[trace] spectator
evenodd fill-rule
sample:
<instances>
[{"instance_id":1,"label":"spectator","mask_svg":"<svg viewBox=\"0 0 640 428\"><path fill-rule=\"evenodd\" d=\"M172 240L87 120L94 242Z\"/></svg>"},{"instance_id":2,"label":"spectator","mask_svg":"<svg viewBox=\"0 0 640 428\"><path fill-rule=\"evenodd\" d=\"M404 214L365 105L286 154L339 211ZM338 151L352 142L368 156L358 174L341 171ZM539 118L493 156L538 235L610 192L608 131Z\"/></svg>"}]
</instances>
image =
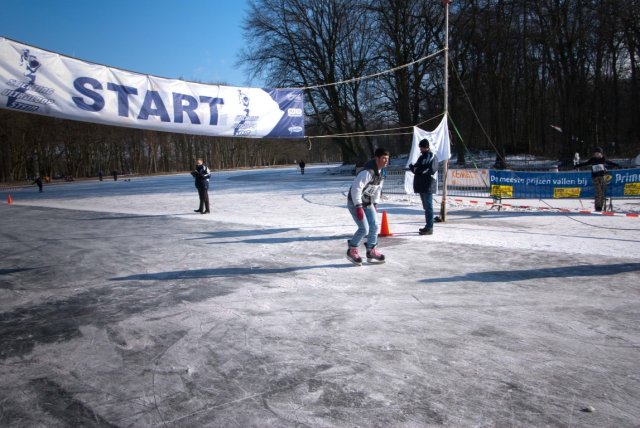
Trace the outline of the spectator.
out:
<instances>
[{"instance_id":1,"label":"spectator","mask_svg":"<svg viewBox=\"0 0 640 428\"><path fill-rule=\"evenodd\" d=\"M210 210L208 192L210 173L209 169L204 164L202 158L197 158L195 169L190 173L195 179L195 185L198 191L199 199L199 208L193 211L203 214L209 214Z\"/></svg>"},{"instance_id":2,"label":"spectator","mask_svg":"<svg viewBox=\"0 0 640 428\"><path fill-rule=\"evenodd\" d=\"M43 192L43 183L42 179L38 176L37 176L32 184L36 184L38 186L40 194L41 193Z\"/></svg>"},{"instance_id":3,"label":"spectator","mask_svg":"<svg viewBox=\"0 0 640 428\"><path fill-rule=\"evenodd\" d=\"M425 227L419 229L419 235L432 235L434 222L433 201L433 196L437 191L437 182L438 160L436 155L430 151L429 142L426 138L419 142L419 147L421 154L415 165L410 163L409 168L414 175L413 186L414 192L419 194L425 214Z\"/></svg>"},{"instance_id":4,"label":"spectator","mask_svg":"<svg viewBox=\"0 0 640 428\"><path fill-rule=\"evenodd\" d=\"M595 211L599 212L602 211L605 206L607 181L605 176L607 171L606 166L619 167L617 163L607 160L604 155L603 148L595 146L593 156L586 161L575 165L575 168L578 168L589 165L591 166L591 174L595 195Z\"/></svg>"}]
</instances>

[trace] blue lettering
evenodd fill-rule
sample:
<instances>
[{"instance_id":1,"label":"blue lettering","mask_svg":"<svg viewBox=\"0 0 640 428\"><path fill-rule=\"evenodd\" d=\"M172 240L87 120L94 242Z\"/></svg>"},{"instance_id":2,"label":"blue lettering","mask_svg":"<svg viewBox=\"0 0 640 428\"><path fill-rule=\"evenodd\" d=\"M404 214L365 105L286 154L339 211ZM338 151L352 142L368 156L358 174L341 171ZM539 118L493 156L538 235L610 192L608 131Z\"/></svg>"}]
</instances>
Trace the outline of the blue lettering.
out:
<instances>
[{"instance_id":1,"label":"blue lettering","mask_svg":"<svg viewBox=\"0 0 640 428\"><path fill-rule=\"evenodd\" d=\"M174 123L183 123L183 116L186 112L188 116L193 124L200 124L200 120L194 110L198 107L198 101L192 96L184 94L177 93L173 93L174 117ZM187 105L183 104L183 100L187 102Z\"/></svg>"},{"instance_id":2,"label":"blue lettering","mask_svg":"<svg viewBox=\"0 0 640 428\"><path fill-rule=\"evenodd\" d=\"M218 105L224 105L224 98L215 98L204 96L200 96L199 98L201 102L209 103L210 109L210 120L209 125L218 125Z\"/></svg>"},{"instance_id":3,"label":"blue lettering","mask_svg":"<svg viewBox=\"0 0 640 428\"><path fill-rule=\"evenodd\" d=\"M129 108L128 95L130 94L135 95L139 94L136 88L131 87L108 82L106 87L110 90L118 93L118 115L124 117L129 117Z\"/></svg>"},{"instance_id":4,"label":"blue lettering","mask_svg":"<svg viewBox=\"0 0 640 428\"><path fill-rule=\"evenodd\" d=\"M170 117L160 96L158 91L148 91L145 96L144 102L140 112L137 119L147 120L150 115L159 116L162 122L170 122ZM151 107L154 105L158 107L155 108Z\"/></svg>"},{"instance_id":5,"label":"blue lettering","mask_svg":"<svg viewBox=\"0 0 640 428\"><path fill-rule=\"evenodd\" d=\"M103 97L96 92L86 87L86 85L90 85L97 90L103 90L102 86L99 81L89 77L80 77L74 80L74 88L79 92L94 101L94 104L89 104L81 97L72 97L72 99L78 108L92 112L97 112L103 109L105 102Z\"/></svg>"},{"instance_id":6,"label":"blue lettering","mask_svg":"<svg viewBox=\"0 0 640 428\"><path fill-rule=\"evenodd\" d=\"M195 97L191 95L173 92L173 119L175 123L184 123L185 113L192 124L202 124L197 112L200 103L208 103L210 116L209 125L217 126L219 119L219 106L225 104L223 98L204 96ZM79 77L74 80L74 87L80 95L71 98L78 108L91 112L99 112L105 108L105 98L99 91L104 90L102 83L92 77ZM144 100L136 119L148 120L150 116L158 116L162 122L171 122L171 118L159 91L146 91ZM130 117L130 96L139 96L139 88L111 82L106 82L107 90L117 93L118 115L124 117Z\"/></svg>"}]
</instances>

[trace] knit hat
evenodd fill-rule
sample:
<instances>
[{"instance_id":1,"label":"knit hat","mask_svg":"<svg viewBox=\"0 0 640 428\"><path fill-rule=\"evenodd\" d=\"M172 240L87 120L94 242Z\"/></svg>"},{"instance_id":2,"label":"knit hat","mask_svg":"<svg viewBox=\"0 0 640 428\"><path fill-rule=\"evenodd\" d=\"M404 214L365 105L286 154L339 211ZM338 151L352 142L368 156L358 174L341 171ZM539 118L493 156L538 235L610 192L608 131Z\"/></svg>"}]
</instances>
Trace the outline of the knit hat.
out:
<instances>
[{"instance_id":1,"label":"knit hat","mask_svg":"<svg viewBox=\"0 0 640 428\"><path fill-rule=\"evenodd\" d=\"M429 141L426 139L424 139L419 142L419 147L423 147L429 148Z\"/></svg>"},{"instance_id":2,"label":"knit hat","mask_svg":"<svg viewBox=\"0 0 640 428\"><path fill-rule=\"evenodd\" d=\"M604 153L602 147L601 147L598 146L594 148L594 153L599 153L603 154Z\"/></svg>"}]
</instances>

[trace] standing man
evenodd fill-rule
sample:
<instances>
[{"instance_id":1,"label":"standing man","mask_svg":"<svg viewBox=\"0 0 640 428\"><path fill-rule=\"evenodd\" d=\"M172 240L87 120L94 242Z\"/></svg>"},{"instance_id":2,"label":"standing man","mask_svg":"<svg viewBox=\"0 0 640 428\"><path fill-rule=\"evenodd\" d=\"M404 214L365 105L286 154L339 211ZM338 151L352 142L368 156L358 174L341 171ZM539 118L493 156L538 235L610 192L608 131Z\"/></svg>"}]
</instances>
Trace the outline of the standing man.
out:
<instances>
[{"instance_id":1,"label":"standing man","mask_svg":"<svg viewBox=\"0 0 640 428\"><path fill-rule=\"evenodd\" d=\"M40 194L41 193L43 192L43 183L41 178L39 177L41 176L37 176L34 181L33 184L35 184L38 186Z\"/></svg>"},{"instance_id":2,"label":"standing man","mask_svg":"<svg viewBox=\"0 0 640 428\"><path fill-rule=\"evenodd\" d=\"M208 192L210 173L209 169L204 164L202 158L197 158L195 169L190 173L195 179L195 185L198 191L199 199L199 208L193 211L203 214L209 214L210 212Z\"/></svg>"},{"instance_id":3,"label":"standing man","mask_svg":"<svg viewBox=\"0 0 640 428\"><path fill-rule=\"evenodd\" d=\"M301 160L299 163L300 170L302 175L304 175L304 170L306 165L304 161L305 160Z\"/></svg>"},{"instance_id":4,"label":"standing man","mask_svg":"<svg viewBox=\"0 0 640 428\"><path fill-rule=\"evenodd\" d=\"M385 256L376 249L378 232L377 205L380 201L384 179L387 173L384 169L389 163L389 152L383 148L377 148L374 154L374 158L368 161L357 175L349 190L347 198L347 207L358 228L354 235L348 242L347 259L356 265L362 265L362 259L359 254L358 249L365 236L367 237L366 246L366 256L369 263L381 263L385 262Z\"/></svg>"},{"instance_id":5,"label":"standing man","mask_svg":"<svg viewBox=\"0 0 640 428\"><path fill-rule=\"evenodd\" d=\"M593 155L591 158L584 162L575 164L575 168L590 165L591 167L591 174L595 195L595 211L599 212L602 211L605 205L606 182L605 177L607 171L606 166L619 167L618 164L605 159L602 147L595 147Z\"/></svg>"},{"instance_id":6,"label":"standing man","mask_svg":"<svg viewBox=\"0 0 640 428\"><path fill-rule=\"evenodd\" d=\"M429 142L426 138L419 142L419 147L421 154L415 165L410 163L409 167L414 176L413 186L414 192L419 194L421 199L423 208L425 212L425 217L426 223L424 228L419 229L419 235L433 235L434 216L433 211L433 196L437 191L437 182L438 160L435 154L430 151Z\"/></svg>"}]
</instances>

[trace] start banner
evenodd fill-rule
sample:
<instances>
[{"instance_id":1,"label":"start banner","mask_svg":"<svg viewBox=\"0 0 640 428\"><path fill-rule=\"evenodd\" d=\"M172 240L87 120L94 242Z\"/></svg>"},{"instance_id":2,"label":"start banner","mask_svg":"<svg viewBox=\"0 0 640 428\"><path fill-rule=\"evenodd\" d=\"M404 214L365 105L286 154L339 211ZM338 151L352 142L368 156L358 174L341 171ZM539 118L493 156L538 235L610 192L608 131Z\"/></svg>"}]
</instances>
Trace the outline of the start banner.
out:
<instances>
[{"instance_id":1,"label":"start banner","mask_svg":"<svg viewBox=\"0 0 640 428\"><path fill-rule=\"evenodd\" d=\"M500 170L490 170L491 196L507 198L570 198L593 197L595 193L590 172L527 172ZM605 176L606 185L606 195L614 197L640 197L640 169L622 169L608 171Z\"/></svg>"},{"instance_id":2,"label":"start banner","mask_svg":"<svg viewBox=\"0 0 640 428\"><path fill-rule=\"evenodd\" d=\"M214 136L260 138L304 138L303 93L298 89L262 89L209 85L144 75L78 60L0 37L0 107L59 118L162 131Z\"/></svg>"}]
</instances>

